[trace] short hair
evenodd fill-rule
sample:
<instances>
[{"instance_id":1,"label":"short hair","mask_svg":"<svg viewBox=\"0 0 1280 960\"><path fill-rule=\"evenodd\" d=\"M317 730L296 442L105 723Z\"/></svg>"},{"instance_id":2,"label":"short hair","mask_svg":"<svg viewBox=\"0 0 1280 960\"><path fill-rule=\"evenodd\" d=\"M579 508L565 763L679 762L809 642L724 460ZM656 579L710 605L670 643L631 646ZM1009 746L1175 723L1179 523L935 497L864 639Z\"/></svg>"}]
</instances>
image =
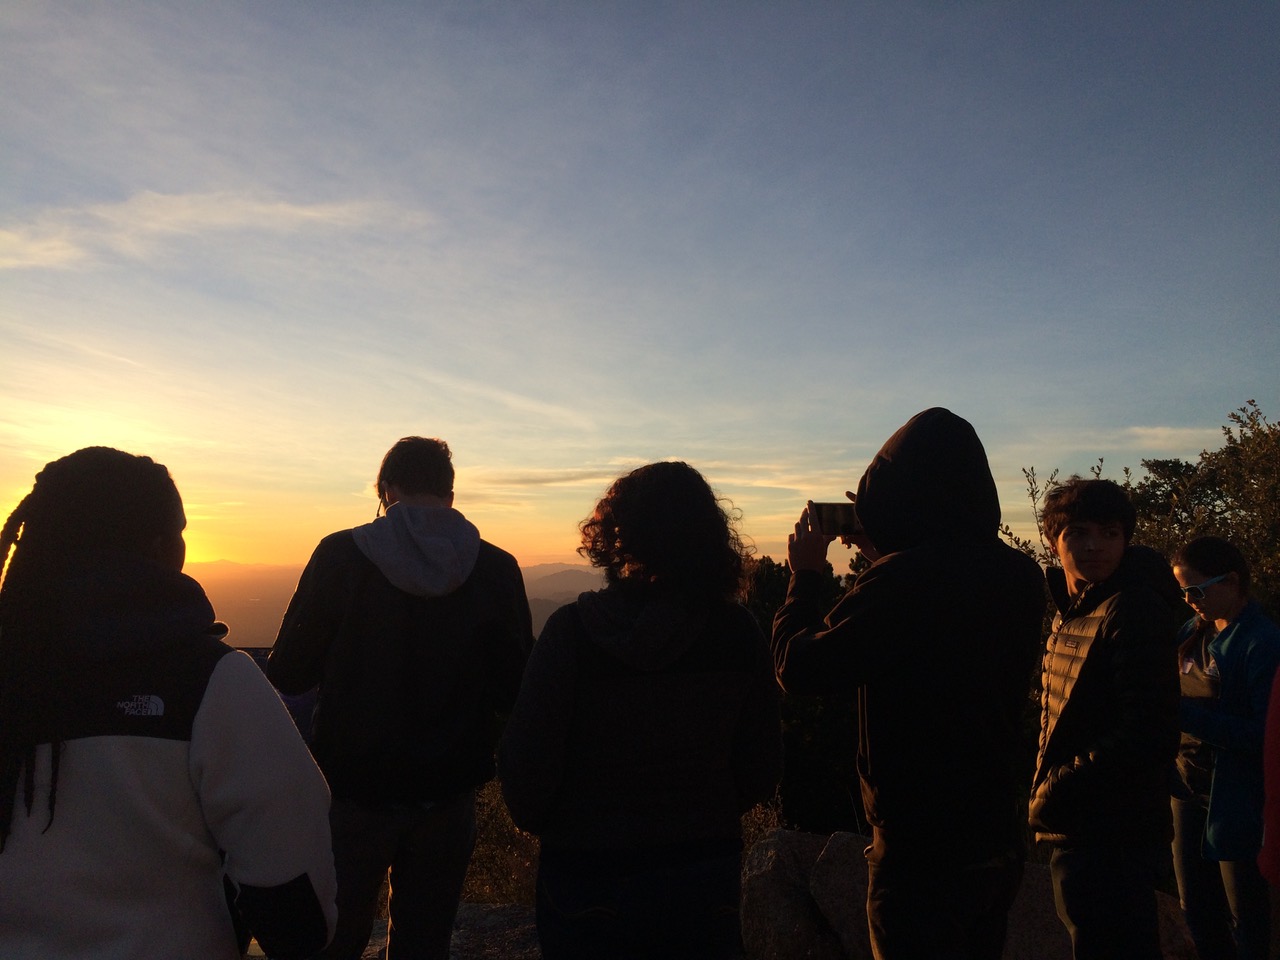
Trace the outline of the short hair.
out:
<instances>
[{"instance_id":1,"label":"short hair","mask_svg":"<svg viewBox=\"0 0 1280 960\"><path fill-rule=\"evenodd\" d=\"M1047 541L1055 542L1063 530L1073 522L1117 523L1122 525L1126 544L1131 541L1136 525L1136 511L1125 489L1113 481L1101 479L1086 479L1074 474L1069 479L1050 488L1045 497L1041 517L1041 528Z\"/></svg>"},{"instance_id":2,"label":"short hair","mask_svg":"<svg viewBox=\"0 0 1280 960\"><path fill-rule=\"evenodd\" d=\"M444 440L415 436L399 439L387 452L382 461L376 481L378 496L384 498L387 485L394 485L407 495L430 494L445 499L453 493L455 474L448 445Z\"/></svg>"},{"instance_id":3,"label":"short hair","mask_svg":"<svg viewBox=\"0 0 1280 960\"><path fill-rule=\"evenodd\" d=\"M577 552L602 569L608 583L668 587L694 599L731 598L740 592L747 553L736 530L736 518L711 489L704 477L689 464L677 461L663 461L642 466L617 479L598 502L592 515L581 523L582 545Z\"/></svg>"},{"instance_id":4,"label":"short hair","mask_svg":"<svg viewBox=\"0 0 1280 960\"><path fill-rule=\"evenodd\" d=\"M1251 581L1250 566L1241 551L1226 539L1213 536L1205 536L1193 540L1179 548L1174 554L1171 566L1189 567L1210 578L1236 573L1242 595L1248 595Z\"/></svg>"}]
</instances>

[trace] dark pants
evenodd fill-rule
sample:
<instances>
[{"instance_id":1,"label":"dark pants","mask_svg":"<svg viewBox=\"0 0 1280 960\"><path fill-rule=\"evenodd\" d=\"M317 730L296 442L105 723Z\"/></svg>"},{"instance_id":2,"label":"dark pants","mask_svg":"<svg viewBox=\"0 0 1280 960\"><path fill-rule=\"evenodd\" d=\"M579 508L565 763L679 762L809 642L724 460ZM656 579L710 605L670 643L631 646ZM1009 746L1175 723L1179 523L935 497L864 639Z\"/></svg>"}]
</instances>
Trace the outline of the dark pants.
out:
<instances>
[{"instance_id":1,"label":"dark pants","mask_svg":"<svg viewBox=\"0 0 1280 960\"><path fill-rule=\"evenodd\" d=\"M1071 938L1075 960L1161 960L1155 887L1168 867L1168 849L1162 845L1144 846L1111 846L1054 848L1049 862L1057 912Z\"/></svg>"},{"instance_id":2,"label":"dark pants","mask_svg":"<svg viewBox=\"0 0 1280 960\"><path fill-rule=\"evenodd\" d=\"M736 853L688 862L667 863L629 871L599 871L544 856L538 871L536 917L543 960L715 960L734 960L743 956L739 908L741 888L741 854Z\"/></svg>"},{"instance_id":3,"label":"dark pants","mask_svg":"<svg viewBox=\"0 0 1280 960\"><path fill-rule=\"evenodd\" d=\"M369 942L382 884L390 872L390 918L387 960L448 960L453 925L476 835L474 790L434 805L373 807L339 799L333 801L330 815L338 889L337 895L338 929L331 944L320 956L329 960L358 960Z\"/></svg>"},{"instance_id":4,"label":"dark pants","mask_svg":"<svg viewBox=\"0 0 1280 960\"><path fill-rule=\"evenodd\" d=\"M878 960L1001 960L1006 939L1008 914L1024 873L1022 860L1011 858L975 865L945 869L934 863L902 862L877 839L867 851L868 867L867 913L873 954Z\"/></svg>"},{"instance_id":5,"label":"dark pants","mask_svg":"<svg viewBox=\"0 0 1280 960\"><path fill-rule=\"evenodd\" d=\"M1201 852L1207 812L1202 804L1174 799L1172 805L1174 824L1173 860L1182 910L1201 960L1267 960L1270 931L1270 904L1268 887L1253 858L1237 861L1206 861Z\"/></svg>"}]
</instances>

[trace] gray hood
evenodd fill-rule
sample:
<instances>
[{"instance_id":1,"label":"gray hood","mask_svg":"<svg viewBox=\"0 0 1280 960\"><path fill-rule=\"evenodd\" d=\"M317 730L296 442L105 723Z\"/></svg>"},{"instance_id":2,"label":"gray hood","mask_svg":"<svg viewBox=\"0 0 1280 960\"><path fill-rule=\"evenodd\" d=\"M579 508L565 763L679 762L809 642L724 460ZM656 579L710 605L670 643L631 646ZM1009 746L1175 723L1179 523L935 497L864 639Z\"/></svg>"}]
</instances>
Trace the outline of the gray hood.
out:
<instances>
[{"instance_id":1,"label":"gray hood","mask_svg":"<svg viewBox=\"0 0 1280 960\"><path fill-rule=\"evenodd\" d=\"M452 593L464 583L474 569L479 552L480 538L477 528L453 508L417 506L396 503L388 508L385 516L353 529L352 533L358 547L396 588L416 596L437 597Z\"/></svg>"},{"instance_id":2,"label":"gray hood","mask_svg":"<svg viewBox=\"0 0 1280 960\"><path fill-rule=\"evenodd\" d=\"M577 599L582 621L591 640L629 666L640 671L657 670L667 666L682 656L702 633L707 619L706 611L688 606L673 596L645 591L641 593L615 587L584 593Z\"/></svg>"}]
</instances>

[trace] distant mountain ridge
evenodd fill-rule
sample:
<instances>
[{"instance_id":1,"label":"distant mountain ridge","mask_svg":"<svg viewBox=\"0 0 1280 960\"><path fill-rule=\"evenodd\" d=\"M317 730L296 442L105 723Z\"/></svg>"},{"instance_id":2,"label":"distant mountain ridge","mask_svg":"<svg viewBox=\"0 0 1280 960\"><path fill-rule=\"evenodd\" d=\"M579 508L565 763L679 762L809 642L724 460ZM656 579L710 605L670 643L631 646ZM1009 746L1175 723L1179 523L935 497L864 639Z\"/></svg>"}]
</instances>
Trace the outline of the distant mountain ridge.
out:
<instances>
[{"instance_id":1,"label":"distant mountain ridge","mask_svg":"<svg viewBox=\"0 0 1280 960\"><path fill-rule=\"evenodd\" d=\"M560 564L541 564L523 570L526 592L530 598L553 599L568 602L576 599L580 593L604 587L603 573L598 569L584 565Z\"/></svg>"},{"instance_id":2,"label":"distant mountain ridge","mask_svg":"<svg viewBox=\"0 0 1280 960\"><path fill-rule=\"evenodd\" d=\"M221 560L188 563L183 571L203 585L218 617L231 629L227 641L236 647L268 647L272 645L302 570L302 565L247 564ZM602 572L585 564L545 563L522 568L536 636L549 615L560 606L575 599L582 592L601 588L604 584Z\"/></svg>"}]
</instances>

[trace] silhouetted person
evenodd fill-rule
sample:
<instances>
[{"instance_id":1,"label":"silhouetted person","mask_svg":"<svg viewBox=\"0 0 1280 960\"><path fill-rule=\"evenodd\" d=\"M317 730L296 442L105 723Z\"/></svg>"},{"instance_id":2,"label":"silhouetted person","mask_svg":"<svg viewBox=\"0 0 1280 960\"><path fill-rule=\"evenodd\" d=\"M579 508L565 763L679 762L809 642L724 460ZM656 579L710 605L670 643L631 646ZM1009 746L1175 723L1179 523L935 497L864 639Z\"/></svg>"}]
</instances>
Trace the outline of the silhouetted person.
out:
<instances>
[{"instance_id":1,"label":"silhouetted person","mask_svg":"<svg viewBox=\"0 0 1280 960\"><path fill-rule=\"evenodd\" d=\"M1183 546L1173 557L1173 572L1196 616L1182 626L1178 636L1181 692L1180 724L1183 732L1172 804L1174 824L1173 860L1182 909L1201 960L1266 960L1269 952L1270 894L1257 862L1263 838L1263 740L1273 680L1280 665L1280 629L1249 596L1250 568L1242 553L1226 539L1203 536Z\"/></svg>"},{"instance_id":2,"label":"silhouetted person","mask_svg":"<svg viewBox=\"0 0 1280 960\"><path fill-rule=\"evenodd\" d=\"M1030 804L1030 822L1039 840L1052 844L1050 866L1058 914L1070 934L1076 960L1157 960L1161 956L1154 888L1168 868L1172 829L1168 794L1179 740L1178 718L1179 690L1175 630L1185 610L1169 565L1156 551L1129 546L1137 518L1125 490L1111 481L1073 477L1046 494L1041 521L1044 537L1063 566L1047 570L1049 587L1058 611L1043 657L1040 747Z\"/></svg>"},{"instance_id":3,"label":"silhouetted person","mask_svg":"<svg viewBox=\"0 0 1280 960\"><path fill-rule=\"evenodd\" d=\"M782 770L779 696L764 639L752 616L736 601L743 575L743 549L728 515L700 474L684 462L660 462L641 467L616 480L582 526L582 554L606 573L606 589L585 593L553 614L535 645L517 703L499 749L499 772L514 823L542 838L537 890L537 927L544 960L572 958L729 958L742 956L739 910L742 843L740 815L773 795Z\"/></svg>"},{"instance_id":4,"label":"silhouetted person","mask_svg":"<svg viewBox=\"0 0 1280 960\"><path fill-rule=\"evenodd\" d=\"M475 789L492 778L498 718L513 704L532 637L530 612L519 567L512 556L481 539L475 526L452 507L454 474L449 447L441 440L408 436L387 452L378 474L377 492L386 516L322 539L302 575L268 662L268 675L285 693L301 693L320 684L312 747L333 791L332 828L338 880L338 930L325 957L358 958L369 941L381 887L390 869L390 957L448 958L452 927L475 838Z\"/></svg>"},{"instance_id":5,"label":"silhouetted person","mask_svg":"<svg viewBox=\"0 0 1280 960\"><path fill-rule=\"evenodd\" d=\"M928 409L912 418L885 443L859 481L854 510L864 532L850 538L873 563L829 614L820 606L829 537L815 530L806 508L789 539L788 557L793 572L785 604L774 618L773 645L778 677L790 693L858 697L858 766L866 815L871 828L867 908L873 952L883 960L999 959L1003 951L1009 910L1020 882L1027 843L1022 803L1026 791L1021 727L1046 603L1041 572L1031 559L1000 541L997 492L981 442L968 422L942 408Z\"/></svg>"},{"instance_id":6,"label":"silhouetted person","mask_svg":"<svg viewBox=\"0 0 1280 960\"><path fill-rule=\"evenodd\" d=\"M247 926L272 957L308 957L327 944L335 917L326 785L274 690L251 659L221 642L226 633L197 582L183 575L185 517L180 496L166 469L147 458L94 446L47 464L0 534L0 561L14 549L0 594L0 952L6 960L96 957L240 958L247 943Z\"/></svg>"}]
</instances>

